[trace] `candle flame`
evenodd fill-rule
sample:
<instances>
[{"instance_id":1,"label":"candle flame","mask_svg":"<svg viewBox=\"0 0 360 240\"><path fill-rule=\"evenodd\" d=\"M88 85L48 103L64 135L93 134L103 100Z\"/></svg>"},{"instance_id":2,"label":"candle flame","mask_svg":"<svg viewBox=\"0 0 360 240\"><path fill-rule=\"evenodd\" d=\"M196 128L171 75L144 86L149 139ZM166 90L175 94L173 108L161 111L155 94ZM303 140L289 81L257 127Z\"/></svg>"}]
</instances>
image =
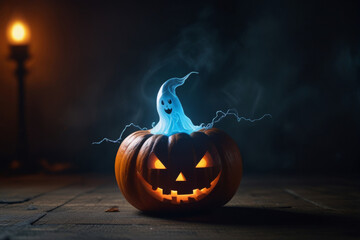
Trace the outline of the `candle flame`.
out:
<instances>
[{"instance_id":1,"label":"candle flame","mask_svg":"<svg viewBox=\"0 0 360 240\"><path fill-rule=\"evenodd\" d=\"M29 31L27 27L24 23L20 21L16 21L11 25L9 35L9 39L10 43L15 44L26 44L29 40Z\"/></svg>"}]
</instances>

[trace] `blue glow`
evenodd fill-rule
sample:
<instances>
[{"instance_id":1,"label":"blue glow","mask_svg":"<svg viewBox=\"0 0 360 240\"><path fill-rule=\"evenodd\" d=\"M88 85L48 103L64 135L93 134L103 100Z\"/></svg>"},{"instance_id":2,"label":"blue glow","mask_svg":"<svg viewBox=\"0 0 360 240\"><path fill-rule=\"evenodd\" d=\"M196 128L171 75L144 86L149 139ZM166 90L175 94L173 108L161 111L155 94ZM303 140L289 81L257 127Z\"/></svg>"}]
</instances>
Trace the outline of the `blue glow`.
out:
<instances>
[{"instance_id":1,"label":"blue glow","mask_svg":"<svg viewBox=\"0 0 360 240\"><path fill-rule=\"evenodd\" d=\"M169 79L161 86L157 95L157 109L159 116L159 121L156 125L154 121L150 132L153 134L161 134L169 136L178 133L182 132L190 134L201 129L209 129L213 127L215 123L219 122L224 118L230 115L235 117L238 123L242 120L252 122L259 121L266 117L273 117L269 114L264 114L262 117L254 119L240 117L235 109L229 109L225 112L220 110L217 111L215 116L210 123L197 125L194 125L190 119L185 114L181 103L176 94L175 89L179 86L183 85L188 77L192 74L198 74L198 72L191 72L182 78L173 78ZM145 127L141 127L133 123L130 123L124 127L118 139L114 140L104 138L100 141L92 143L95 144L100 144L104 141L114 143L120 143L125 132L129 127L134 127L140 130L149 130Z\"/></svg>"},{"instance_id":2,"label":"blue glow","mask_svg":"<svg viewBox=\"0 0 360 240\"><path fill-rule=\"evenodd\" d=\"M199 130L204 127L194 125L190 119L185 114L181 103L175 92L176 88L184 84L186 80L190 75L194 73L199 74L196 72L191 72L182 78L173 78L169 79L161 86L157 95L157 111L159 115L159 121L151 130L151 134L161 134L169 136L178 133L182 132L190 134L191 133Z\"/></svg>"}]
</instances>

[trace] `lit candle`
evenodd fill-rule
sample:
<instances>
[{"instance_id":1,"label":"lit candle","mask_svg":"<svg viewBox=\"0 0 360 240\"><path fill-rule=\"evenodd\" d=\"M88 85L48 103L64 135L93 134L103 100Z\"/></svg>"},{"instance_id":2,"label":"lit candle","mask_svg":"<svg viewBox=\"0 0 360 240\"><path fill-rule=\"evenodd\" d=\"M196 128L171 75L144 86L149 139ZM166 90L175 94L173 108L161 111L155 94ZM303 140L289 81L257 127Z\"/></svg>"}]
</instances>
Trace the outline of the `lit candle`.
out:
<instances>
[{"instance_id":1,"label":"lit candle","mask_svg":"<svg viewBox=\"0 0 360 240\"><path fill-rule=\"evenodd\" d=\"M27 73L25 63L29 58L29 51L30 33L29 29L26 24L20 21L15 21L9 25L8 32L8 38L10 50L10 59L15 61L17 65L15 72L18 82L18 134L17 155L16 159L17 159L23 171L31 171L33 164L28 161L28 153L26 124L25 109L25 77Z\"/></svg>"},{"instance_id":2,"label":"lit candle","mask_svg":"<svg viewBox=\"0 0 360 240\"><path fill-rule=\"evenodd\" d=\"M20 21L14 21L10 26L8 32L8 39L10 44L13 45L26 45L29 43L30 39L30 33L29 29L26 24Z\"/></svg>"}]
</instances>

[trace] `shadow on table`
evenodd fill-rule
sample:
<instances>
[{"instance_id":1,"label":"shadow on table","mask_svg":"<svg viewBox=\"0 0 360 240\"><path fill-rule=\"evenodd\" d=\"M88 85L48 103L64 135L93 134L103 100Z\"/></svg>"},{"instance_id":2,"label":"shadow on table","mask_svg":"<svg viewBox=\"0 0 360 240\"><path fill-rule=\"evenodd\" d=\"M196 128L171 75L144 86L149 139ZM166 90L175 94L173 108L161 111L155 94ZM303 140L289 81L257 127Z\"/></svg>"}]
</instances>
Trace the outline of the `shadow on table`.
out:
<instances>
[{"instance_id":1,"label":"shadow on table","mask_svg":"<svg viewBox=\"0 0 360 240\"><path fill-rule=\"evenodd\" d=\"M275 209L265 208L243 207L225 207L227 206L207 212L180 213L163 213L159 214L149 213L139 213L143 215L171 220L188 222L213 224L234 225L313 225L337 225L342 224L346 225L359 224L359 219L353 217L331 214L309 213L304 213L293 211L289 211L289 209Z\"/></svg>"}]
</instances>

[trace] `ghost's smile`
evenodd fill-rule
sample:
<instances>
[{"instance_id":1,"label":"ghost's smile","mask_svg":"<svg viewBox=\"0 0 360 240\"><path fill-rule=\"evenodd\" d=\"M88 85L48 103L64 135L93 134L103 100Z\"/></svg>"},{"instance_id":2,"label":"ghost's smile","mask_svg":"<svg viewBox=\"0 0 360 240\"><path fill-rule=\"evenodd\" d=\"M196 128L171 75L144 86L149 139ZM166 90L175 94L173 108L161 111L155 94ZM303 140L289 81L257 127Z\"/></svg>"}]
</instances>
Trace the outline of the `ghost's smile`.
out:
<instances>
[{"instance_id":1,"label":"ghost's smile","mask_svg":"<svg viewBox=\"0 0 360 240\"><path fill-rule=\"evenodd\" d=\"M171 114L172 110L172 108L166 108L168 109L164 109L164 110L167 114Z\"/></svg>"}]
</instances>

